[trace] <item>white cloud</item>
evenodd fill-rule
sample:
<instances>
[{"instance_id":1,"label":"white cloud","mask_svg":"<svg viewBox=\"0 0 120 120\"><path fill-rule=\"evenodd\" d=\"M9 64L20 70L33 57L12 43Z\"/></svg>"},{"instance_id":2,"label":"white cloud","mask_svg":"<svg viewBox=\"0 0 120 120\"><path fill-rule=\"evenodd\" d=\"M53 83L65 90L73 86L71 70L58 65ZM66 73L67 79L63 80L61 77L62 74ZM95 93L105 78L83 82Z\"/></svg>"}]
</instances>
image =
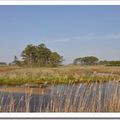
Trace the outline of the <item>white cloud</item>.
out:
<instances>
[{"instance_id":1,"label":"white cloud","mask_svg":"<svg viewBox=\"0 0 120 120\"><path fill-rule=\"evenodd\" d=\"M102 35L98 35L91 33L89 34L88 34L81 36L77 37L73 37L69 38L71 37L66 38L62 38L50 40L51 41L45 41L48 43L57 43L70 42L74 40L75 41L82 41L95 40L120 40L120 33L118 34L110 34Z\"/></svg>"},{"instance_id":2,"label":"white cloud","mask_svg":"<svg viewBox=\"0 0 120 120\"><path fill-rule=\"evenodd\" d=\"M68 38L63 38L59 39L55 39L47 41L45 42L50 43L54 43L65 42L69 42L71 40Z\"/></svg>"}]
</instances>

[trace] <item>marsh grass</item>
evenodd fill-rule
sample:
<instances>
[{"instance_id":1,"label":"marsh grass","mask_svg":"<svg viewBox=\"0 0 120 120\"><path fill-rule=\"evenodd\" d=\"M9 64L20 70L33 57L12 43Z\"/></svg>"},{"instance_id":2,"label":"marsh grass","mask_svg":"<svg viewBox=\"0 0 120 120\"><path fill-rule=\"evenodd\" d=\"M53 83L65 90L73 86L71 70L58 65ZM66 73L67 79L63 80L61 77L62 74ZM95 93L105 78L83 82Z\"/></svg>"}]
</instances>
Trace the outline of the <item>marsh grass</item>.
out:
<instances>
[{"instance_id":1,"label":"marsh grass","mask_svg":"<svg viewBox=\"0 0 120 120\"><path fill-rule=\"evenodd\" d=\"M40 98L37 102L34 97L34 101L32 101L33 98L32 93L33 95L32 90L30 94L25 94L25 96L21 96L18 101L14 96L13 96L9 94L8 95L5 99L4 97L6 97L4 95L0 95L1 99L0 100L0 104L1 112L120 112L120 86L119 82L114 81L110 81L106 83L101 82L101 83L83 83L78 85L74 84L70 86L71 85L66 85L66 87L65 88L61 86L62 87L57 88L56 85L50 86L53 88L49 94L49 99L46 99L45 101L45 96ZM4 105L3 103L4 101Z\"/></svg>"},{"instance_id":2,"label":"marsh grass","mask_svg":"<svg viewBox=\"0 0 120 120\"><path fill-rule=\"evenodd\" d=\"M120 80L120 71L119 67L113 67L95 66L63 66L65 67L51 68L20 68L10 67L0 68L0 85L16 85L33 84L71 84L83 82L94 82L99 81L97 82L103 81Z\"/></svg>"}]
</instances>

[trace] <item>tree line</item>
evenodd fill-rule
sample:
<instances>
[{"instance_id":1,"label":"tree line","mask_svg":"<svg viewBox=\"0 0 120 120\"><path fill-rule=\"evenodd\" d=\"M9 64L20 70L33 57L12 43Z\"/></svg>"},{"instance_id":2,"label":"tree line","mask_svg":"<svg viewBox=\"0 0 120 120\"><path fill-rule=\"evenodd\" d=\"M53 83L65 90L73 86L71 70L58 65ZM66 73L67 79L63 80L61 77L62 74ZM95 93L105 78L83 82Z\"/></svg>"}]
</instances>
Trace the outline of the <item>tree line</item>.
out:
<instances>
[{"instance_id":1,"label":"tree line","mask_svg":"<svg viewBox=\"0 0 120 120\"><path fill-rule=\"evenodd\" d=\"M74 59L73 64L76 65L100 65L113 66L120 66L120 61L112 61L102 60L104 61L98 60L100 59L94 56L85 56L87 57L82 57Z\"/></svg>"},{"instance_id":2,"label":"tree line","mask_svg":"<svg viewBox=\"0 0 120 120\"><path fill-rule=\"evenodd\" d=\"M53 52L53 51L46 47L46 45L42 43L43 44L37 45L35 45L31 44L27 45L23 51L22 51L21 55L22 59L21 62L15 55L14 60L10 65L14 65L30 67L56 67L62 65L63 60L63 56L62 56L58 53L57 52ZM120 66L120 61L111 61L103 60L105 61L98 60L100 59L94 56L87 56L83 57L75 58L73 62L74 65L98 65L115 66Z\"/></svg>"}]
</instances>

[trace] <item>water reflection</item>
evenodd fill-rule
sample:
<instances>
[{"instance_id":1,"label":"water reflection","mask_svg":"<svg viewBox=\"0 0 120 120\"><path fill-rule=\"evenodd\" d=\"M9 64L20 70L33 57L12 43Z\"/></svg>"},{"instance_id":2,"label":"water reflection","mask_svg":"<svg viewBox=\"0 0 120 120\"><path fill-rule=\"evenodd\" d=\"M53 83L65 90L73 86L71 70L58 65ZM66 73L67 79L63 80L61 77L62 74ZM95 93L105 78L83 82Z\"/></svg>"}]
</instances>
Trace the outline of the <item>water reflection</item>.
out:
<instances>
[{"instance_id":1,"label":"water reflection","mask_svg":"<svg viewBox=\"0 0 120 120\"><path fill-rule=\"evenodd\" d=\"M45 88L34 88L14 87L1 87L0 90L0 95L2 111L7 111L8 107L10 107L9 105L13 106L16 111L26 111L26 107L28 110L28 112L37 112L35 111L43 112L47 111L51 112L49 109L51 106L54 107L54 106L57 108L53 108L52 107L52 112L54 111L53 109L59 109L60 112L65 111L65 109L73 109L70 106L74 107L74 111L79 111L79 109L83 110L86 109L86 111L92 111L93 108L96 108L100 110L100 112L105 111L106 111L106 107L110 100L115 96L115 99L120 99L120 84L119 82L111 81L110 82L98 83L85 83L70 85L55 85L49 86ZM83 108L81 107L84 106Z\"/></svg>"}]
</instances>

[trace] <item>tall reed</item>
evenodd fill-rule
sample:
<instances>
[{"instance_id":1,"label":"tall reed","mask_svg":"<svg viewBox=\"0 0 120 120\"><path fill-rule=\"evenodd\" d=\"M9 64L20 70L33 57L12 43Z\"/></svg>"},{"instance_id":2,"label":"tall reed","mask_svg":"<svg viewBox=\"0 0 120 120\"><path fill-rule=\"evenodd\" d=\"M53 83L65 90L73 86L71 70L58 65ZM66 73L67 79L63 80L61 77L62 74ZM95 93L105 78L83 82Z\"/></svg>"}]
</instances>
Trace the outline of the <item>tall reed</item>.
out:
<instances>
[{"instance_id":1,"label":"tall reed","mask_svg":"<svg viewBox=\"0 0 120 120\"><path fill-rule=\"evenodd\" d=\"M3 94L0 94L0 108L1 112L120 112L120 83L116 81L110 81L108 82L101 82L90 83L92 82L78 84L68 85L62 85L58 86L54 85L49 88L47 88L51 90L49 92L45 94L45 93L38 95L35 97L32 92L32 91L28 94L22 96L18 98L16 98L13 94L13 96L9 94L7 96Z\"/></svg>"}]
</instances>

